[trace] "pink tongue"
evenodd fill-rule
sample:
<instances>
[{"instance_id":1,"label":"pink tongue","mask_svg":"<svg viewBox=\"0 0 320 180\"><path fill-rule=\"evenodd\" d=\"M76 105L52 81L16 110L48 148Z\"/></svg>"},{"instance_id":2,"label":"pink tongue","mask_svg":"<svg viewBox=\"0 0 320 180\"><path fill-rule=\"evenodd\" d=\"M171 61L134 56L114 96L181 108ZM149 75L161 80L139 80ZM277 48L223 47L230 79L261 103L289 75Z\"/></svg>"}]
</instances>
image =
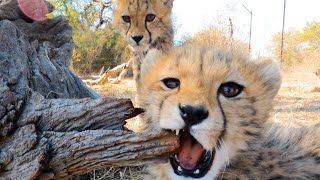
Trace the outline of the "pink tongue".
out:
<instances>
[{"instance_id":1,"label":"pink tongue","mask_svg":"<svg viewBox=\"0 0 320 180\"><path fill-rule=\"evenodd\" d=\"M181 150L178 155L178 157L179 163L181 167L188 170L192 170L196 167L197 163L201 157L202 153L204 149L203 149L202 145L197 142L192 142L192 138L190 134L188 132L184 132L183 136L182 134L181 145Z\"/></svg>"}]
</instances>

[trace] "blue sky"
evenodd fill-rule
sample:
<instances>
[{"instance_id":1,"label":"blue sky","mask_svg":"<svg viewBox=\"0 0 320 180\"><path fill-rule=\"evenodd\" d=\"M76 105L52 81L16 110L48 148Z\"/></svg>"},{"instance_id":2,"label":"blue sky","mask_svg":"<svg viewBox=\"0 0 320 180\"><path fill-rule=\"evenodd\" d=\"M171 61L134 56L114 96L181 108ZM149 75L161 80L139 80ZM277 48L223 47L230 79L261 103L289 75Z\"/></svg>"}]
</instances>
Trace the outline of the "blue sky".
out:
<instances>
[{"instance_id":1,"label":"blue sky","mask_svg":"<svg viewBox=\"0 0 320 180\"><path fill-rule=\"evenodd\" d=\"M247 42L249 38L250 13L242 6L244 5L253 12L252 50L252 56L266 56L270 55L269 48L272 36L277 32L281 31L282 27L283 0L196 0L174 0L173 16L177 29L176 40L186 35L191 35L195 33L209 25L215 25L227 28L228 18L231 17L233 21L235 30L234 36ZM294 28L300 31L307 22L316 21L320 22L320 0L287 0L286 19L285 31L289 28Z\"/></svg>"}]
</instances>

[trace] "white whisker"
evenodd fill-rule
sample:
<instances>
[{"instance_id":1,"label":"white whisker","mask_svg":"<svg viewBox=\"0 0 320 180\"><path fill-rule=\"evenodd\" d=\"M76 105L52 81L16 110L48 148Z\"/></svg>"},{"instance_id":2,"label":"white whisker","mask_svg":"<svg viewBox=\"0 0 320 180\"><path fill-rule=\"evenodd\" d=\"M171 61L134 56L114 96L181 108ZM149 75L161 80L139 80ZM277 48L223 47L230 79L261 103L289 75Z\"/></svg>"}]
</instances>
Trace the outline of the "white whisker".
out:
<instances>
[{"instance_id":1,"label":"white whisker","mask_svg":"<svg viewBox=\"0 0 320 180\"><path fill-rule=\"evenodd\" d=\"M222 179L226 170L226 167L229 165L230 161L229 155L228 153L228 149L225 143L224 142L223 138L222 140L219 140L219 142L222 147L223 144L223 149L221 146L221 150L222 149L227 160L227 164L224 165L224 168L222 172L221 171L221 175L220 180Z\"/></svg>"},{"instance_id":2,"label":"white whisker","mask_svg":"<svg viewBox=\"0 0 320 180\"><path fill-rule=\"evenodd\" d=\"M224 151L225 151L227 159L227 164L225 165L230 165L230 161L229 152L228 154L229 150L225 143L223 139L222 138L222 143L225 149Z\"/></svg>"}]
</instances>

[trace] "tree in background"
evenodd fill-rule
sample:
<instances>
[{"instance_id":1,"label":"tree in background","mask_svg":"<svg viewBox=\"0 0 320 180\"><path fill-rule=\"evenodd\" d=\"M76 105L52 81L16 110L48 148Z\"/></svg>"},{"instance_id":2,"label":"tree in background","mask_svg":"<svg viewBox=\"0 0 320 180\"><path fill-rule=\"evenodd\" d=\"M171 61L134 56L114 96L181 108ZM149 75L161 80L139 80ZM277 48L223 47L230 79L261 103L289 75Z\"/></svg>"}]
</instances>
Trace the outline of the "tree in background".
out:
<instances>
[{"instance_id":1,"label":"tree in background","mask_svg":"<svg viewBox=\"0 0 320 180\"><path fill-rule=\"evenodd\" d=\"M306 28L305 26L301 35L302 40L309 44L307 49L309 49L313 51L320 51L320 22L310 22L312 23L307 23Z\"/></svg>"},{"instance_id":2,"label":"tree in background","mask_svg":"<svg viewBox=\"0 0 320 180\"><path fill-rule=\"evenodd\" d=\"M83 0L79 1L69 0L49 0L57 9L49 16L58 16L60 15L67 19L73 28L73 38L75 45L74 53L71 59L71 67L77 74L86 74L99 71L102 66L113 67L117 65L122 61L126 61L129 57L130 54L123 39L118 32L113 30L111 26L111 21L112 5L111 0Z\"/></svg>"},{"instance_id":3,"label":"tree in background","mask_svg":"<svg viewBox=\"0 0 320 180\"><path fill-rule=\"evenodd\" d=\"M307 23L305 27L301 31L297 31L293 29L290 30L284 34L284 41L283 50L282 61L288 65L293 65L299 63L304 63L312 65L317 65L320 60L320 22L312 22L311 23ZM280 59L281 45L281 33L279 32L273 35L271 48L273 53Z\"/></svg>"}]
</instances>

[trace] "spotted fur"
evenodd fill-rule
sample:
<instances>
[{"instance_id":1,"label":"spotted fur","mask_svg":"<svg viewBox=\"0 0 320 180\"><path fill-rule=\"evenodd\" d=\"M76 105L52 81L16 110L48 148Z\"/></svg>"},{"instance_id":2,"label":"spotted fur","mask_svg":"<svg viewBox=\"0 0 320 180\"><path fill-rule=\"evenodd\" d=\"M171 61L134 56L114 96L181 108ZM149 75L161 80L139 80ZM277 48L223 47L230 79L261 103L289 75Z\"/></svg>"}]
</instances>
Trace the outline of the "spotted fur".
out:
<instances>
[{"instance_id":1,"label":"spotted fur","mask_svg":"<svg viewBox=\"0 0 320 180\"><path fill-rule=\"evenodd\" d=\"M179 107L182 104L205 107L208 111L208 117L199 123L190 127L190 133L206 150L215 151L214 159L209 171L202 179L318 179L320 175L320 126L295 128L274 123L268 120L273 100L279 89L281 82L281 76L278 64L271 60L249 60L247 56L237 52L209 47L190 45L179 47L165 54L155 50L149 52L141 67L141 76L137 85L137 105L146 111L139 117L143 123L145 131L156 131L180 129L184 129L186 125L182 119ZM194 179L176 175L169 163L150 166L150 174L145 179L171 180ZM234 82L243 86L243 91L237 96L230 98L225 97L219 92L219 88L226 82ZM163 80L168 78L174 78L180 81L179 87L170 90L164 85Z\"/></svg>"},{"instance_id":2,"label":"spotted fur","mask_svg":"<svg viewBox=\"0 0 320 180\"><path fill-rule=\"evenodd\" d=\"M173 4L173 0L114 0L115 8L113 15L113 23L117 29L119 29L121 33L125 38L128 45L132 51L135 57L133 63L133 68L135 79L139 78L140 66L142 61L147 53L150 49L156 49L160 50L164 52L169 50L173 45L173 30L171 21L170 17ZM148 15L153 15L156 17L151 21L147 20ZM126 21L122 18L125 16L130 18L130 22Z\"/></svg>"}]
</instances>

